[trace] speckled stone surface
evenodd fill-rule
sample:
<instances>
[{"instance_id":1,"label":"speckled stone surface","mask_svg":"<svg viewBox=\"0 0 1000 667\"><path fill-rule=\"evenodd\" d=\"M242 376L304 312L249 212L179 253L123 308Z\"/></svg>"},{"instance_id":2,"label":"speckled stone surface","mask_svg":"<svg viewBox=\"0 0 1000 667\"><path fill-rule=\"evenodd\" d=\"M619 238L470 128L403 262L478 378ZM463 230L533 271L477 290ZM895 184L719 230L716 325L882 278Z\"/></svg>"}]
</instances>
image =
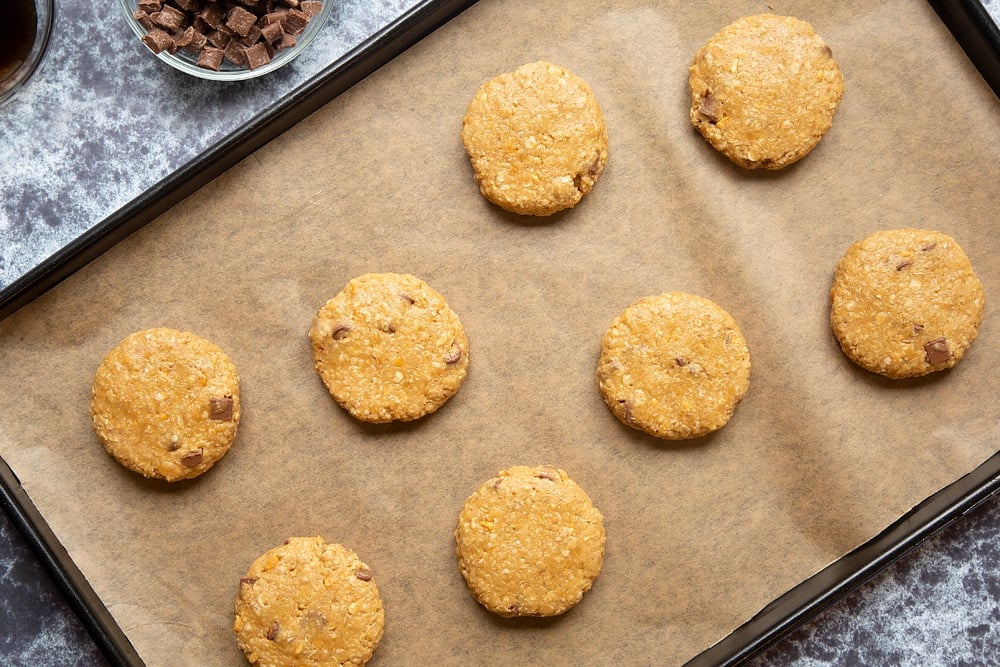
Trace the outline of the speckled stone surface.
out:
<instances>
[{"instance_id":1,"label":"speckled stone surface","mask_svg":"<svg viewBox=\"0 0 1000 667\"><path fill-rule=\"evenodd\" d=\"M305 82L378 30L418 4L418 0L338 0L324 29L305 52L283 68L264 77L242 82L210 82L177 72L151 55L130 30L118 1L56 0L55 21L47 55L26 87L0 109L0 240L0 289L6 287L56 251L228 135L287 93Z\"/></svg>"},{"instance_id":2,"label":"speckled stone surface","mask_svg":"<svg viewBox=\"0 0 1000 667\"><path fill-rule=\"evenodd\" d=\"M307 54L265 80L221 87L176 73L142 52L118 14L117 2L93 3L83 0L57 0L57 21L49 54L29 86L0 112L0 240L0 290L71 240L230 132L286 90L290 90L413 5L417 0L363 0L340 2L327 28ZM752 667L842 665L908 665L912 666L1000 665L1000 499L994 497L927 541L748 662ZM41 667L106 665L102 656L7 516L0 513L0 665ZM983 2L995 20L1000 21L1000 0ZM122 85L126 91L148 91L141 96L116 94ZM165 115L150 119L149 108L163 108ZM137 138L134 131L137 124L145 129ZM85 190L76 183L96 183Z\"/></svg>"}]
</instances>

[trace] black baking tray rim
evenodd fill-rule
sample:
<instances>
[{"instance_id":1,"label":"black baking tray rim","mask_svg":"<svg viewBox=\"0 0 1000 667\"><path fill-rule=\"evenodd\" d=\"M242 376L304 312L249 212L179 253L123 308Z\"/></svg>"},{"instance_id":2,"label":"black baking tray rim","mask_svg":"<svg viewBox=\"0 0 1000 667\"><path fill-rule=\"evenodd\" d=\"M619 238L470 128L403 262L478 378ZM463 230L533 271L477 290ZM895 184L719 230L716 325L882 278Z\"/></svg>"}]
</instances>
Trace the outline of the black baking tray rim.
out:
<instances>
[{"instance_id":1,"label":"black baking tray rim","mask_svg":"<svg viewBox=\"0 0 1000 667\"><path fill-rule=\"evenodd\" d=\"M345 91L471 5L475 0L425 0L238 130L134 200L0 292L0 321L37 297L341 93ZM735 665L745 662L953 522L1000 493L1000 451L971 472L922 501L879 534L771 602L743 625L686 663L687 667ZM35 506L10 467L0 457L0 505L12 519L110 664L131 667L142 667L143 661ZM1000 98L1000 30L977 0L927 0L996 95Z\"/></svg>"}]
</instances>

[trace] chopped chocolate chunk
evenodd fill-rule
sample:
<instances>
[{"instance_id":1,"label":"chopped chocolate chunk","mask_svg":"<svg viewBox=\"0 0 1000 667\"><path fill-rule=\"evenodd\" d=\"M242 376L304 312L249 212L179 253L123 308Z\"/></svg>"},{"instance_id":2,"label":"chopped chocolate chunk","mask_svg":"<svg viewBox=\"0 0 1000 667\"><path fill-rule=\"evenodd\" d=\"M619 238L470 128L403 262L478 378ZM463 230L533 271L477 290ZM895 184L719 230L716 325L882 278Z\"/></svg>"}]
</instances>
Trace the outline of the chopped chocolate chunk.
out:
<instances>
[{"instance_id":1,"label":"chopped chocolate chunk","mask_svg":"<svg viewBox=\"0 0 1000 667\"><path fill-rule=\"evenodd\" d=\"M258 579L254 577L241 577L240 582L241 586L244 585L252 586Z\"/></svg>"},{"instance_id":2,"label":"chopped chocolate chunk","mask_svg":"<svg viewBox=\"0 0 1000 667\"><path fill-rule=\"evenodd\" d=\"M233 36L228 32L220 30L213 30L206 34L207 41L214 47L223 50L227 47Z\"/></svg>"},{"instance_id":3,"label":"chopped chocolate chunk","mask_svg":"<svg viewBox=\"0 0 1000 667\"><path fill-rule=\"evenodd\" d=\"M457 363L461 360L462 356L462 350L460 346L454 345L446 356L444 360L446 364L451 365Z\"/></svg>"},{"instance_id":4,"label":"chopped chocolate chunk","mask_svg":"<svg viewBox=\"0 0 1000 667\"><path fill-rule=\"evenodd\" d=\"M261 37L271 44L274 44L280 41L281 37L284 33L280 23L267 23L260 27L259 29Z\"/></svg>"},{"instance_id":5,"label":"chopped chocolate chunk","mask_svg":"<svg viewBox=\"0 0 1000 667\"><path fill-rule=\"evenodd\" d=\"M363 581L367 581L371 580L372 576L371 572L368 568L362 567L355 572L355 576L359 579Z\"/></svg>"},{"instance_id":6,"label":"chopped chocolate chunk","mask_svg":"<svg viewBox=\"0 0 1000 667\"><path fill-rule=\"evenodd\" d=\"M251 69L255 69L268 63L271 59L266 47L263 43L258 42L245 50L247 61L247 66Z\"/></svg>"},{"instance_id":7,"label":"chopped chocolate chunk","mask_svg":"<svg viewBox=\"0 0 1000 667\"><path fill-rule=\"evenodd\" d=\"M683 357L676 357L674 360L676 365L679 367L683 367L689 364L689 360Z\"/></svg>"},{"instance_id":8,"label":"chopped chocolate chunk","mask_svg":"<svg viewBox=\"0 0 1000 667\"><path fill-rule=\"evenodd\" d=\"M138 8L133 14L133 18L148 32L157 28L152 21L148 13Z\"/></svg>"},{"instance_id":9,"label":"chopped chocolate chunk","mask_svg":"<svg viewBox=\"0 0 1000 667\"><path fill-rule=\"evenodd\" d=\"M160 26L165 30L169 32L175 32L181 29L186 17L185 13L175 7L166 4L159 12L150 13L150 18L154 24Z\"/></svg>"},{"instance_id":10,"label":"chopped chocolate chunk","mask_svg":"<svg viewBox=\"0 0 1000 667\"><path fill-rule=\"evenodd\" d=\"M223 23L223 19L225 12L224 6L220 3L211 3L206 4L198 16L207 26L214 30L218 30Z\"/></svg>"},{"instance_id":11,"label":"chopped chocolate chunk","mask_svg":"<svg viewBox=\"0 0 1000 667\"><path fill-rule=\"evenodd\" d=\"M316 16L321 12L323 5L322 1L318 0L303 0L300 4L300 9L311 16Z\"/></svg>"},{"instance_id":12,"label":"chopped chocolate chunk","mask_svg":"<svg viewBox=\"0 0 1000 667\"><path fill-rule=\"evenodd\" d=\"M260 41L261 41L261 29L254 25L252 25L247 34L239 38L239 42L243 45L249 47ZM265 44L269 44L265 40L263 43Z\"/></svg>"},{"instance_id":13,"label":"chopped chocolate chunk","mask_svg":"<svg viewBox=\"0 0 1000 667\"><path fill-rule=\"evenodd\" d=\"M157 54L169 49L174 43L173 38L164 30L157 28L147 33L141 40L152 52Z\"/></svg>"},{"instance_id":14,"label":"chopped chocolate chunk","mask_svg":"<svg viewBox=\"0 0 1000 667\"><path fill-rule=\"evenodd\" d=\"M238 68L257 69L271 61L277 51L294 47L298 43L295 37L303 32L311 19L321 13L324 3L319 0L178 0L135 0L134 19L146 32L141 41L155 53L185 51L195 55L198 67L218 71L224 61Z\"/></svg>"},{"instance_id":15,"label":"chopped chocolate chunk","mask_svg":"<svg viewBox=\"0 0 1000 667\"><path fill-rule=\"evenodd\" d=\"M912 261L906 260L901 262L900 262L895 266L896 271L899 271L912 265Z\"/></svg>"},{"instance_id":16,"label":"chopped chocolate chunk","mask_svg":"<svg viewBox=\"0 0 1000 667\"><path fill-rule=\"evenodd\" d=\"M591 164L588 168L588 174L593 177L597 176L598 172L600 168L600 153L598 153Z\"/></svg>"},{"instance_id":17,"label":"chopped chocolate chunk","mask_svg":"<svg viewBox=\"0 0 1000 667\"><path fill-rule=\"evenodd\" d=\"M922 247L921 246L921 251L923 252L927 252L935 248L937 244L936 242L935 242Z\"/></svg>"},{"instance_id":18,"label":"chopped chocolate chunk","mask_svg":"<svg viewBox=\"0 0 1000 667\"><path fill-rule=\"evenodd\" d=\"M225 25L241 36L246 36L255 25L257 20L255 15L239 5L235 5L229 12L225 20Z\"/></svg>"},{"instance_id":19,"label":"chopped chocolate chunk","mask_svg":"<svg viewBox=\"0 0 1000 667\"><path fill-rule=\"evenodd\" d=\"M634 420L634 416L632 412L632 402L625 399L619 399L618 402L622 410L622 416L625 422L632 423Z\"/></svg>"},{"instance_id":20,"label":"chopped chocolate chunk","mask_svg":"<svg viewBox=\"0 0 1000 667\"><path fill-rule=\"evenodd\" d=\"M280 626L278 622L274 621L266 634L266 638L271 641L276 641L278 637L280 630Z\"/></svg>"},{"instance_id":21,"label":"chopped chocolate chunk","mask_svg":"<svg viewBox=\"0 0 1000 667\"><path fill-rule=\"evenodd\" d=\"M345 338L351 330L351 326L344 324L339 324L332 330L331 337L335 340L341 340Z\"/></svg>"},{"instance_id":22,"label":"chopped chocolate chunk","mask_svg":"<svg viewBox=\"0 0 1000 667\"><path fill-rule=\"evenodd\" d=\"M283 32L280 41L273 46L277 50L282 50L295 47L297 44L297 40L295 36Z\"/></svg>"},{"instance_id":23,"label":"chopped chocolate chunk","mask_svg":"<svg viewBox=\"0 0 1000 667\"><path fill-rule=\"evenodd\" d=\"M234 417L234 399L230 396L222 397L210 397L209 418L213 420L222 421L232 421Z\"/></svg>"},{"instance_id":24,"label":"chopped chocolate chunk","mask_svg":"<svg viewBox=\"0 0 1000 667\"><path fill-rule=\"evenodd\" d=\"M832 48L828 45L824 44L821 50L827 57L832 58L833 56Z\"/></svg>"},{"instance_id":25,"label":"chopped chocolate chunk","mask_svg":"<svg viewBox=\"0 0 1000 667\"><path fill-rule=\"evenodd\" d=\"M701 97L698 110L699 114L706 117L712 124L717 123L720 118L718 104L716 98L712 95L710 91L706 91Z\"/></svg>"},{"instance_id":26,"label":"chopped chocolate chunk","mask_svg":"<svg viewBox=\"0 0 1000 667\"><path fill-rule=\"evenodd\" d=\"M180 447L179 440L176 435L172 436L171 440L167 448L169 452L177 451Z\"/></svg>"},{"instance_id":27,"label":"chopped chocolate chunk","mask_svg":"<svg viewBox=\"0 0 1000 667\"><path fill-rule=\"evenodd\" d=\"M191 46L195 39L195 35L200 34L191 26L189 26L174 38L174 46L179 49L186 49Z\"/></svg>"},{"instance_id":28,"label":"chopped chocolate chunk","mask_svg":"<svg viewBox=\"0 0 1000 667\"><path fill-rule=\"evenodd\" d=\"M536 472L535 477L541 479L546 479L552 481L556 481L557 477L555 473L547 470L544 470Z\"/></svg>"},{"instance_id":29,"label":"chopped chocolate chunk","mask_svg":"<svg viewBox=\"0 0 1000 667\"><path fill-rule=\"evenodd\" d=\"M225 59L239 67L246 67L247 63L244 45L236 40L231 40L224 50Z\"/></svg>"},{"instance_id":30,"label":"chopped chocolate chunk","mask_svg":"<svg viewBox=\"0 0 1000 667\"><path fill-rule=\"evenodd\" d=\"M293 35L298 35L302 33L311 18L309 14L297 9L290 9L287 13L284 22L284 31Z\"/></svg>"},{"instance_id":31,"label":"chopped chocolate chunk","mask_svg":"<svg viewBox=\"0 0 1000 667\"><path fill-rule=\"evenodd\" d=\"M925 356L927 363L931 365L935 365L951 359L952 355L946 339L942 337L924 344Z\"/></svg>"},{"instance_id":32,"label":"chopped chocolate chunk","mask_svg":"<svg viewBox=\"0 0 1000 667\"><path fill-rule=\"evenodd\" d=\"M181 457L181 464L187 467L194 467L202 463L204 457L201 451L193 452L185 454Z\"/></svg>"}]
</instances>

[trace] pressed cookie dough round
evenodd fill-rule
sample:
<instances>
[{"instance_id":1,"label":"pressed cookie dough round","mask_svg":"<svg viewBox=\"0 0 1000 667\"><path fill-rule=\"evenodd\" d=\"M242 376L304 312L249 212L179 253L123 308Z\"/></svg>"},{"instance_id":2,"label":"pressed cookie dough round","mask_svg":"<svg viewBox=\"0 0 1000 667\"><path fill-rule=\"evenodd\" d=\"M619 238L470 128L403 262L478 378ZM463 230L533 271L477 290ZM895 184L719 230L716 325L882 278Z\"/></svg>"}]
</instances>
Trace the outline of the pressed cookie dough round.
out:
<instances>
[{"instance_id":1,"label":"pressed cookie dough round","mask_svg":"<svg viewBox=\"0 0 1000 667\"><path fill-rule=\"evenodd\" d=\"M844 91L843 77L829 47L807 22L793 17L764 14L738 19L721 30L698 51L689 70L691 100L690 119L695 128L718 150L735 163L747 168L781 169L797 161L809 153L829 130Z\"/></svg>"},{"instance_id":2,"label":"pressed cookie dough round","mask_svg":"<svg viewBox=\"0 0 1000 667\"><path fill-rule=\"evenodd\" d=\"M486 482L465 501L454 535L459 568L474 598L488 610L503 617L524 616L555 616L565 612L577 604L599 574L603 562L605 538L603 518L584 491L563 470L550 466L516 466L500 472L498 476Z\"/></svg>"},{"instance_id":3,"label":"pressed cookie dough round","mask_svg":"<svg viewBox=\"0 0 1000 667\"><path fill-rule=\"evenodd\" d=\"M441 295L421 279L408 274L370 273L352 279L342 291L326 303L316 314L309 332L316 370L334 399L356 419L373 423L414 420L437 410L458 391L466 376L469 360L469 346L462 324Z\"/></svg>"},{"instance_id":4,"label":"pressed cookie dough round","mask_svg":"<svg viewBox=\"0 0 1000 667\"><path fill-rule=\"evenodd\" d=\"M364 665L370 660L383 634L384 612L379 592L370 570L353 551L339 544L326 543L321 537L295 537L259 556L240 580L235 606L234 630L238 644L249 662L264 667L320 667Z\"/></svg>"},{"instance_id":5,"label":"pressed cookie dough round","mask_svg":"<svg viewBox=\"0 0 1000 667\"><path fill-rule=\"evenodd\" d=\"M112 456L125 467L148 477L174 481L196 477L206 471L228 451L235 437L240 419L240 393L237 369L226 353L213 343L192 333L166 328L155 328L131 333L106 355L96 372L92 387L91 410L93 426L98 439Z\"/></svg>"},{"instance_id":6,"label":"pressed cookie dough round","mask_svg":"<svg viewBox=\"0 0 1000 667\"><path fill-rule=\"evenodd\" d=\"M628 306L610 325L603 338L597 373L599 389L607 405L622 423L660 438L676 440L700 437L725 426L748 389L751 365L746 342L735 320L717 304L705 298L681 292L645 297Z\"/></svg>"},{"instance_id":7,"label":"pressed cookie dough round","mask_svg":"<svg viewBox=\"0 0 1000 667\"><path fill-rule=\"evenodd\" d=\"M522 215L547 216L575 205L589 192L601 174L608 158L608 137L603 113L590 87L579 77L566 69L548 62L540 61L523 65L513 71L496 76L482 85L469 103L463 122L462 139L471 161L475 178L484 197L504 209Z\"/></svg>"},{"instance_id":8,"label":"pressed cookie dough round","mask_svg":"<svg viewBox=\"0 0 1000 667\"><path fill-rule=\"evenodd\" d=\"M953 367L960 361L977 336L984 310L985 298L983 286L964 251L952 237L937 231L906 228L879 231L851 245L836 266L831 291L831 325L843 351L851 360L867 370L895 379L919 376Z\"/></svg>"}]
</instances>

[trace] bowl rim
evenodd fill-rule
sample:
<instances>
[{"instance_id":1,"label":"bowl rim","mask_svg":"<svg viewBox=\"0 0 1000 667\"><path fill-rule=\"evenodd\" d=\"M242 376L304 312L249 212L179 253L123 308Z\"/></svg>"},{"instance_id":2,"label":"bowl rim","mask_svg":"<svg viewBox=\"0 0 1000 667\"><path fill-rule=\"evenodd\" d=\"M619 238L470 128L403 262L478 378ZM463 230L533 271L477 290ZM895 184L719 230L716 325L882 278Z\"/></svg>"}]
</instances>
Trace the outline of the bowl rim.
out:
<instances>
[{"instance_id":1,"label":"bowl rim","mask_svg":"<svg viewBox=\"0 0 1000 667\"><path fill-rule=\"evenodd\" d=\"M272 72L286 65L303 52L320 32L332 12L335 0L323 0L323 7L319 14L312 17L303 33L297 37L297 43L295 47L281 51L266 64L255 69L231 67L217 71L197 66L195 58L186 52L179 52L172 54L166 51L154 53L140 41L136 42L142 50L180 71L202 79L220 81L241 81L256 78ZM142 38L147 31L140 25L133 15L137 7L137 0L117 0L125 16L128 24L137 37Z\"/></svg>"},{"instance_id":2,"label":"bowl rim","mask_svg":"<svg viewBox=\"0 0 1000 667\"><path fill-rule=\"evenodd\" d=\"M18 91L27 84L47 53L55 18L56 7L55 0L35 0L36 23L35 36L30 50L22 63L0 82L0 105L14 97Z\"/></svg>"}]
</instances>

